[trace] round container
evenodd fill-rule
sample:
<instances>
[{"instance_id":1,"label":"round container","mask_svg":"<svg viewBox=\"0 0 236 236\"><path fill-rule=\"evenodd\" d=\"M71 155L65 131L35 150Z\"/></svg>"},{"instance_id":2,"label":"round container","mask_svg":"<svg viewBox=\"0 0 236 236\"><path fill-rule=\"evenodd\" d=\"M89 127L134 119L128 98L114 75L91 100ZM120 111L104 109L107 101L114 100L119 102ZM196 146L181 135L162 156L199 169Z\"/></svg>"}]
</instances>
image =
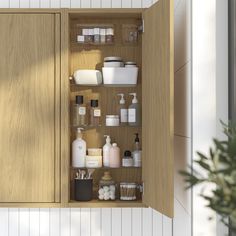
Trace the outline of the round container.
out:
<instances>
[{"instance_id":1,"label":"round container","mask_svg":"<svg viewBox=\"0 0 236 236\"><path fill-rule=\"evenodd\" d=\"M106 126L119 126L119 116L117 115L107 115L106 118Z\"/></svg>"},{"instance_id":2,"label":"round container","mask_svg":"<svg viewBox=\"0 0 236 236\"><path fill-rule=\"evenodd\" d=\"M106 42L109 43L113 43L114 41L114 29L112 28L107 28L106 31Z\"/></svg>"},{"instance_id":3,"label":"round container","mask_svg":"<svg viewBox=\"0 0 236 236\"><path fill-rule=\"evenodd\" d=\"M106 42L106 29L100 29L100 42L103 44L107 43Z\"/></svg>"},{"instance_id":4,"label":"round container","mask_svg":"<svg viewBox=\"0 0 236 236\"><path fill-rule=\"evenodd\" d=\"M94 30L94 43L100 43L100 30L101 29L97 28L92 29Z\"/></svg>"},{"instance_id":5,"label":"round container","mask_svg":"<svg viewBox=\"0 0 236 236\"><path fill-rule=\"evenodd\" d=\"M133 67L137 67L137 64L134 62L125 62L125 67L129 67L127 68Z\"/></svg>"},{"instance_id":6,"label":"round container","mask_svg":"<svg viewBox=\"0 0 236 236\"><path fill-rule=\"evenodd\" d=\"M89 43L90 41L89 33L89 29L82 29L82 34L84 37L84 41L85 43Z\"/></svg>"},{"instance_id":7,"label":"round container","mask_svg":"<svg viewBox=\"0 0 236 236\"><path fill-rule=\"evenodd\" d=\"M102 167L102 156L91 156L87 155L86 157L85 164L86 168L98 168Z\"/></svg>"},{"instance_id":8,"label":"round container","mask_svg":"<svg viewBox=\"0 0 236 236\"><path fill-rule=\"evenodd\" d=\"M91 156L101 156L102 154L102 149L100 148L88 148L88 155Z\"/></svg>"},{"instance_id":9,"label":"round container","mask_svg":"<svg viewBox=\"0 0 236 236\"><path fill-rule=\"evenodd\" d=\"M124 67L124 63L121 61L107 61L109 62L104 62L104 67Z\"/></svg>"},{"instance_id":10,"label":"round container","mask_svg":"<svg viewBox=\"0 0 236 236\"><path fill-rule=\"evenodd\" d=\"M122 182L124 183L120 183L120 200L129 201L136 200L136 191L137 185L136 183L132 183Z\"/></svg>"},{"instance_id":11,"label":"round container","mask_svg":"<svg viewBox=\"0 0 236 236\"><path fill-rule=\"evenodd\" d=\"M105 171L103 176L99 182L98 199L100 200L104 200L106 201L111 200L115 200L116 198L116 185L114 179L113 181L109 171Z\"/></svg>"},{"instance_id":12,"label":"round container","mask_svg":"<svg viewBox=\"0 0 236 236\"><path fill-rule=\"evenodd\" d=\"M122 160L122 166L125 167L132 167L134 164L131 152L127 150L127 151L124 152L124 156Z\"/></svg>"}]
</instances>

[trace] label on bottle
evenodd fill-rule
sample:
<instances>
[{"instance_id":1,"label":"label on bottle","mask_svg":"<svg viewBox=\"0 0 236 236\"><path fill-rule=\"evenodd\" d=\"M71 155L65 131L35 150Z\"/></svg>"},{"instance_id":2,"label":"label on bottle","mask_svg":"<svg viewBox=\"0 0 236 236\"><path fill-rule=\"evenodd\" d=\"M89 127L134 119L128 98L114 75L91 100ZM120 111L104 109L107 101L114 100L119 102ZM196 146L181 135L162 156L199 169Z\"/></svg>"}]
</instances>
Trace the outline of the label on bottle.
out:
<instances>
[{"instance_id":1,"label":"label on bottle","mask_svg":"<svg viewBox=\"0 0 236 236\"><path fill-rule=\"evenodd\" d=\"M101 110L99 109L94 109L94 117L100 117L101 115Z\"/></svg>"},{"instance_id":2,"label":"label on bottle","mask_svg":"<svg viewBox=\"0 0 236 236\"><path fill-rule=\"evenodd\" d=\"M131 107L128 111L128 122L131 123L135 123L136 121L136 109L132 108Z\"/></svg>"},{"instance_id":3,"label":"label on bottle","mask_svg":"<svg viewBox=\"0 0 236 236\"><path fill-rule=\"evenodd\" d=\"M79 115L86 115L86 108L84 107L79 107Z\"/></svg>"},{"instance_id":4,"label":"label on bottle","mask_svg":"<svg viewBox=\"0 0 236 236\"><path fill-rule=\"evenodd\" d=\"M127 123L128 121L128 110L126 109L121 109L120 112L120 122L123 123Z\"/></svg>"}]
</instances>

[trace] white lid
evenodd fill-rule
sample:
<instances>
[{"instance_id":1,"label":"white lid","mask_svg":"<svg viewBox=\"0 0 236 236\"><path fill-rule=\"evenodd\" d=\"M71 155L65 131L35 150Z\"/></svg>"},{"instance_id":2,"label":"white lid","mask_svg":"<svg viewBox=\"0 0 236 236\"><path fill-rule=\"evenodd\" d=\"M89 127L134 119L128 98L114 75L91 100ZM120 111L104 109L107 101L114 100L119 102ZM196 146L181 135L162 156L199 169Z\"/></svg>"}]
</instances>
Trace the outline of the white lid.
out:
<instances>
[{"instance_id":1,"label":"white lid","mask_svg":"<svg viewBox=\"0 0 236 236\"><path fill-rule=\"evenodd\" d=\"M106 35L106 29L100 29L100 35Z\"/></svg>"},{"instance_id":2,"label":"white lid","mask_svg":"<svg viewBox=\"0 0 236 236\"><path fill-rule=\"evenodd\" d=\"M106 118L110 118L119 119L119 115L106 115Z\"/></svg>"},{"instance_id":3,"label":"white lid","mask_svg":"<svg viewBox=\"0 0 236 236\"><path fill-rule=\"evenodd\" d=\"M106 35L114 35L114 29L112 28L107 28L106 31Z\"/></svg>"},{"instance_id":4,"label":"white lid","mask_svg":"<svg viewBox=\"0 0 236 236\"><path fill-rule=\"evenodd\" d=\"M94 29L89 29L89 35L94 35Z\"/></svg>"},{"instance_id":5,"label":"white lid","mask_svg":"<svg viewBox=\"0 0 236 236\"><path fill-rule=\"evenodd\" d=\"M89 29L82 29L82 35L89 35Z\"/></svg>"},{"instance_id":6,"label":"white lid","mask_svg":"<svg viewBox=\"0 0 236 236\"><path fill-rule=\"evenodd\" d=\"M117 147L117 143L113 143L112 145L113 147Z\"/></svg>"},{"instance_id":7,"label":"white lid","mask_svg":"<svg viewBox=\"0 0 236 236\"><path fill-rule=\"evenodd\" d=\"M95 36L96 34L100 34L100 28L95 28L93 29L94 31Z\"/></svg>"},{"instance_id":8,"label":"white lid","mask_svg":"<svg viewBox=\"0 0 236 236\"><path fill-rule=\"evenodd\" d=\"M105 57L104 60L105 62L114 61L119 61L119 62L123 61L121 57L111 56L109 57Z\"/></svg>"}]
</instances>

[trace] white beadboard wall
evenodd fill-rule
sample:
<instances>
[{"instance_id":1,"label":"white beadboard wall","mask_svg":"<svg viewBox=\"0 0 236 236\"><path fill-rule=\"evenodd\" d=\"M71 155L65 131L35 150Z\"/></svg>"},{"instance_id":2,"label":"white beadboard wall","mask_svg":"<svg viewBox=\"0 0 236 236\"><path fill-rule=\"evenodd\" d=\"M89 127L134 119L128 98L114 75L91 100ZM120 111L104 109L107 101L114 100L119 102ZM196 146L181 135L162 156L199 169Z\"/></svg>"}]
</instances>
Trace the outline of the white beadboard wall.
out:
<instances>
[{"instance_id":1,"label":"white beadboard wall","mask_svg":"<svg viewBox=\"0 0 236 236\"><path fill-rule=\"evenodd\" d=\"M182 178L178 175L178 170L183 169L191 162L191 66L191 28L190 21L191 5L191 0L175 0L175 218L172 220L150 208L138 209L140 208L117 208L91 209L87 208L81 209L76 208L56 209L32 209L22 208L20 209L0 208L0 235L3 236L113 236L191 236L191 200L190 193L184 192ZM145 8L150 6L157 1L154 0L2 0L0 3L0 8Z\"/></svg>"}]
</instances>

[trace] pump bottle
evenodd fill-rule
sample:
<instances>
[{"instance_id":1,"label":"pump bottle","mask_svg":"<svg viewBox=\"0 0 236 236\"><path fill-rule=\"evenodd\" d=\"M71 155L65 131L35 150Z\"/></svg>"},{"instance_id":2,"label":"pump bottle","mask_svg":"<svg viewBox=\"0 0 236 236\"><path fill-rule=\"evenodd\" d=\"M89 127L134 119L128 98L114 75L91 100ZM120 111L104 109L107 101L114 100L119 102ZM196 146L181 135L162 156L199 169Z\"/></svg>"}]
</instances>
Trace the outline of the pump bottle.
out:
<instances>
[{"instance_id":1,"label":"pump bottle","mask_svg":"<svg viewBox=\"0 0 236 236\"><path fill-rule=\"evenodd\" d=\"M130 126L140 126L141 124L141 111L137 98L136 93L131 93L129 94L133 96L132 103L129 107L128 112L128 122Z\"/></svg>"},{"instance_id":2,"label":"pump bottle","mask_svg":"<svg viewBox=\"0 0 236 236\"><path fill-rule=\"evenodd\" d=\"M117 95L121 97L120 102L119 100L118 112L120 119L120 124L123 125L127 125L128 121L128 111L127 107L125 103L124 94L122 93L118 94Z\"/></svg>"},{"instance_id":3,"label":"pump bottle","mask_svg":"<svg viewBox=\"0 0 236 236\"><path fill-rule=\"evenodd\" d=\"M80 168L85 167L86 149L86 142L82 139L82 135L81 130L83 130L83 128L77 128L77 138L73 141L72 146L72 167Z\"/></svg>"},{"instance_id":4,"label":"pump bottle","mask_svg":"<svg viewBox=\"0 0 236 236\"><path fill-rule=\"evenodd\" d=\"M105 167L109 167L110 163L110 150L112 146L111 143L111 139L109 135L104 135L105 138L106 136L106 143L103 147L103 166Z\"/></svg>"}]
</instances>

